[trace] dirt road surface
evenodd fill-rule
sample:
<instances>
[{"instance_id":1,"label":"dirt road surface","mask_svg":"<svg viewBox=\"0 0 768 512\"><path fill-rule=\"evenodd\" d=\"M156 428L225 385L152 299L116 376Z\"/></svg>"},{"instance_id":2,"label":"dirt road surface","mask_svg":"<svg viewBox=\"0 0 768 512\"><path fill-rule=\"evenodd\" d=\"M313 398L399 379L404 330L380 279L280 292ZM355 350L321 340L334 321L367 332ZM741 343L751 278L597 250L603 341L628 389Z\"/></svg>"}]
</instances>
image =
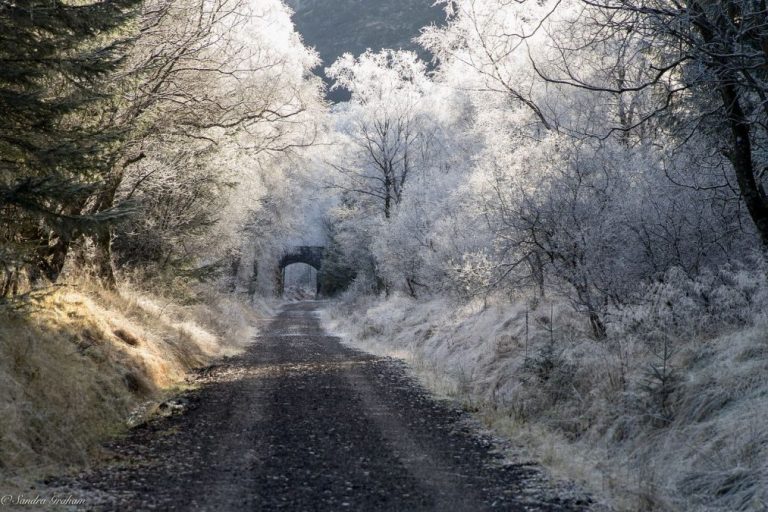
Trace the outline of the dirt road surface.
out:
<instances>
[{"instance_id":1,"label":"dirt road surface","mask_svg":"<svg viewBox=\"0 0 768 512\"><path fill-rule=\"evenodd\" d=\"M432 399L406 372L401 362L356 351L324 332L316 316L317 302L302 302L287 304L242 355L202 370L194 378L197 388L177 398L178 414L154 420L132 430L128 436L107 446L113 457L97 468L75 477L65 485L87 499L86 510L241 511L469 511L498 510L523 511L574 511L587 509L587 500L551 487L535 465L510 462L500 455L495 442L480 433L468 414L449 402Z\"/></svg>"}]
</instances>

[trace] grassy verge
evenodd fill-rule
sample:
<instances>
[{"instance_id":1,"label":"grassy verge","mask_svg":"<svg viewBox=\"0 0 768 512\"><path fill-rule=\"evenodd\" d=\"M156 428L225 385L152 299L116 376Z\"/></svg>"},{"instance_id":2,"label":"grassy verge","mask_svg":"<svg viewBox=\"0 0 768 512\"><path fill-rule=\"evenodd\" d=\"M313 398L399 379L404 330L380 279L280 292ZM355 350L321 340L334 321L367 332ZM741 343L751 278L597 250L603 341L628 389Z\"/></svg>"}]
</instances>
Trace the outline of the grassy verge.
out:
<instances>
[{"instance_id":1,"label":"grassy verge","mask_svg":"<svg viewBox=\"0 0 768 512\"><path fill-rule=\"evenodd\" d=\"M187 372L216 358L237 352L249 339L258 315L253 308L230 297L210 294L194 305L180 305L171 300L158 298L125 285L119 292L104 291L84 280L34 294L22 300L0 305L0 472L2 485L11 490L24 485L29 479L47 472L59 472L67 467L86 464L99 454L99 445L151 411L145 404L159 400L183 384Z\"/></svg>"},{"instance_id":2,"label":"grassy verge","mask_svg":"<svg viewBox=\"0 0 768 512\"><path fill-rule=\"evenodd\" d=\"M330 305L323 315L325 325L357 348L406 360L420 380L433 392L459 400L495 430L508 438L557 476L583 482L605 506L622 511L768 511L768 321L759 313L751 320L705 322L693 320L661 337L652 337L648 321L632 328L617 326L608 340L591 340L583 319L563 304L542 304L530 310L523 304L460 304L438 299L420 302L394 295L388 299L362 298Z\"/></svg>"}]
</instances>

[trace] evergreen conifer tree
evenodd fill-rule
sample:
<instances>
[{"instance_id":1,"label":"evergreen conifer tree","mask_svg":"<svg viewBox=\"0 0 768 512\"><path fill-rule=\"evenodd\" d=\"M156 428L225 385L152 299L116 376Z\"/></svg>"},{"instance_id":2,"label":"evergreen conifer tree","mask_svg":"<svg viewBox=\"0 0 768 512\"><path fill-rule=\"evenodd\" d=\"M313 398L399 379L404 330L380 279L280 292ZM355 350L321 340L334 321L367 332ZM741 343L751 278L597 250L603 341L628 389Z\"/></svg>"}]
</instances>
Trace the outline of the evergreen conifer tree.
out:
<instances>
[{"instance_id":1,"label":"evergreen conifer tree","mask_svg":"<svg viewBox=\"0 0 768 512\"><path fill-rule=\"evenodd\" d=\"M100 212L96 215L83 215L84 207L112 165L122 134L109 123L112 99L109 93L108 80L119 67L131 38L133 21L138 14L139 0L106 0L94 3L72 3L55 0L0 0L0 276L0 296L15 292L22 274L33 280L43 276L54 282L63 265L70 241L79 233L96 230L121 214L117 211Z\"/></svg>"}]
</instances>

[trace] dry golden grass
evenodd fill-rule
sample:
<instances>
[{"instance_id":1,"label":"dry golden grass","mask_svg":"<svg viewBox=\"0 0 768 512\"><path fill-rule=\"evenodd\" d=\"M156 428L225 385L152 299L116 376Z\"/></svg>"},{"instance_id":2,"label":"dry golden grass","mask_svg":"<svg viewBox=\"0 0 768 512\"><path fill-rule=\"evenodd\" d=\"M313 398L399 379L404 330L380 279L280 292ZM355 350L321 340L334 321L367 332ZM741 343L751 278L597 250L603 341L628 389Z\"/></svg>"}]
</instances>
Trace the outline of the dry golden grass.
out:
<instances>
[{"instance_id":1,"label":"dry golden grass","mask_svg":"<svg viewBox=\"0 0 768 512\"><path fill-rule=\"evenodd\" d=\"M0 481L11 481L17 477L85 463L98 453L98 447L103 440L125 429L128 415L141 404L158 397L181 383L189 370L219 356L238 351L236 344L249 340L250 309L230 299L213 300L206 306L184 307L163 303L134 290L124 289L119 294L105 291L82 281L33 296L22 303L0 306L0 420Z\"/></svg>"}]
</instances>

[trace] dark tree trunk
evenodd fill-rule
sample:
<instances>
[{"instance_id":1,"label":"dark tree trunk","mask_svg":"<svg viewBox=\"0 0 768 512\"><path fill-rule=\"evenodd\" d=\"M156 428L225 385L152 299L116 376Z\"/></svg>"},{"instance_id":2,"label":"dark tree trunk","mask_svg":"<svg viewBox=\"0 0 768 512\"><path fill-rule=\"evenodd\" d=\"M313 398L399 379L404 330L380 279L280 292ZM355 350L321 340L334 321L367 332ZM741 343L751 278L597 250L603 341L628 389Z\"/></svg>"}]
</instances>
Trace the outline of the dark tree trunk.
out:
<instances>
[{"instance_id":1,"label":"dark tree trunk","mask_svg":"<svg viewBox=\"0 0 768 512\"><path fill-rule=\"evenodd\" d=\"M38 267L43 276L53 284L57 281L63 269L69 250L71 241L61 237L57 237L54 242L38 250Z\"/></svg>"},{"instance_id":2,"label":"dark tree trunk","mask_svg":"<svg viewBox=\"0 0 768 512\"><path fill-rule=\"evenodd\" d=\"M768 248L768 200L764 188L756 179L752 151L750 125L743 111L735 84L728 83L721 86L720 90L724 105L730 130L732 135L730 159L734 168L740 192L749 213L756 227L764 248Z\"/></svg>"},{"instance_id":3,"label":"dark tree trunk","mask_svg":"<svg viewBox=\"0 0 768 512\"><path fill-rule=\"evenodd\" d=\"M732 135L730 157L735 172L740 193L761 239L764 250L768 248L768 199L762 186L756 178L752 149L750 123L742 107L738 89L738 81L730 69L730 62L723 56L710 65L720 81L719 90L722 100L727 124ZM733 20L721 15L708 16L707 11L700 1L691 1L690 8L695 17L696 27L706 44L727 54L731 41L721 39L732 32Z\"/></svg>"},{"instance_id":4,"label":"dark tree trunk","mask_svg":"<svg viewBox=\"0 0 768 512\"><path fill-rule=\"evenodd\" d=\"M3 275L2 289L0 289L0 297L4 298L9 296L16 295L18 291L20 276L19 272L16 270L7 270Z\"/></svg>"},{"instance_id":5,"label":"dark tree trunk","mask_svg":"<svg viewBox=\"0 0 768 512\"><path fill-rule=\"evenodd\" d=\"M103 287L112 290L118 288L112 263L111 240L111 229L107 227L102 231L96 234L93 238L95 249L95 267L96 275Z\"/></svg>"},{"instance_id":6,"label":"dark tree trunk","mask_svg":"<svg viewBox=\"0 0 768 512\"><path fill-rule=\"evenodd\" d=\"M414 280L410 278L406 278L406 281L410 296L415 299L417 298L417 294L414 287Z\"/></svg>"},{"instance_id":7,"label":"dark tree trunk","mask_svg":"<svg viewBox=\"0 0 768 512\"><path fill-rule=\"evenodd\" d=\"M589 314L589 319L591 328L596 339L600 340L606 338L607 332L605 325L598 314L592 310Z\"/></svg>"},{"instance_id":8,"label":"dark tree trunk","mask_svg":"<svg viewBox=\"0 0 768 512\"><path fill-rule=\"evenodd\" d=\"M70 251L70 247L79 234L77 230L64 233L58 233L38 226L32 230L29 236L35 240L39 241L34 253L34 259L27 267L30 284L34 285L44 281L51 283L56 283L63 269ZM66 216L75 217L82 213L86 198L61 210L61 214Z\"/></svg>"},{"instance_id":9,"label":"dark tree trunk","mask_svg":"<svg viewBox=\"0 0 768 512\"><path fill-rule=\"evenodd\" d=\"M95 248L94 260L96 276L104 287L108 289L116 289L117 285L112 260L111 241L112 243L112 230L110 226L106 226L92 236ZM99 195L93 210L95 212L103 212L113 207L117 190L122 179L122 169L105 185L105 187Z\"/></svg>"},{"instance_id":10,"label":"dark tree trunk","mask_svg":"<svg viewBox=\"0 0 768 512\"><path fill-rule=\"evenodd\" d=\"M385 218L389 219L391 214L392 190L392 183L390 177L387 175L385 179L385 189L384 210Z\"/></svg>"},{"instance_id":11,"label":"dark tree trunk","mask_svg":"<svg viewBox=\"0 0 768 512\"><path fill-rule=\"evenodd\" d=\"M539 298L544 299L545 297L545 279L544 264L541 257L541 253L539 251L535 251L526 259L531 269L531 273L539 293Z\"/></svg>"},{"instance_id":12,"label":"dark tree trunk","mask_svg":"<svg viewBox=\"0 0 768 512\"><path fill-rule=\"evenodd\" d=\"M111 246L112 240L112 230L110 226L106 226L103 230L97 233L93 238L96 250L95 259L96 273L103 286L110 289L116 289L116 280L113 266ZM97 198L93 213L103 212L113 207L118 189L122 183L125 172L128 167L147 157L143 151L135 155L117 160L112 168L112 172L103 189Z\"/></svg>"}]
</instances>

